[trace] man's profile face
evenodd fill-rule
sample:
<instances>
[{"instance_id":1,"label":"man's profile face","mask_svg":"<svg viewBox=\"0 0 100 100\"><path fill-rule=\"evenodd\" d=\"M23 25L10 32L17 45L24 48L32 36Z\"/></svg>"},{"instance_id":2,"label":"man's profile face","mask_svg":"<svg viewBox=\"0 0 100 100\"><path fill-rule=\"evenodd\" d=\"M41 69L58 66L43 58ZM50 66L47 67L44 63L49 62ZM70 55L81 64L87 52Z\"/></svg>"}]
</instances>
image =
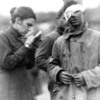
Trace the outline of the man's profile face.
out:
<instances>
[{"instance_id":1,"label":"man's profile face","mask_svg":"<svg viewBox=\"0 0 100 100\"><path fill-rule=\"evenodd\" d=\"M19 33L23 36L24 36L31 30L32 30L35 24L35 19L31 18L26 18L28 19L20 20L20 24L18 24Z\"/></svg>"}]
</instances>

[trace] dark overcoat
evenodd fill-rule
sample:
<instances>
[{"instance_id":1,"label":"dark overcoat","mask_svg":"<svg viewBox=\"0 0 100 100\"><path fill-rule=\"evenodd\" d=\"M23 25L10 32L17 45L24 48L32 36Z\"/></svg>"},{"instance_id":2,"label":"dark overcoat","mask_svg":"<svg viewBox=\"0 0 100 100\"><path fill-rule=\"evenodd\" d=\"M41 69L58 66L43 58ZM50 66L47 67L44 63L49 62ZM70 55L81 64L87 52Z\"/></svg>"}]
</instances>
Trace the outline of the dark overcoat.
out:
<instances>
[{"instance_id":1,"label":"dark overcoat","mask_svg":"<svg viewBox=\"0 0 100 100\"><path fill-rule=\"evenodd\" d=\"M31 60L30 59L30 57L26 56L26 53L28 56L28 52L27 48L24 47L22 42L19 36L19 34L14 28L10 26L8 29L0 34L0 100L32 100L32 94L30 82L28 78L27 73L26 67L30 66L34 66L32 65L32 61L30 61L33 60L31 57ZM32 56L32 52L31 55ZM27 58L29 59L26 59Z\"/></svg>"},{"instance_id":2,"label":"dark overcoat","mask_svg":"<svg viewBox=\"0 0 100 100\"><path fill-rule=\"evenodd\" d=\"M99 100L100 98L100 33L91 29L87 28L84 32L83 30L83 35L76 41L74 41L74 38L71 38L70 41L70 50L69 48L68 35L64 34L64 35L58 38L54 44L53 50L52 53L52 58L49 65L48 70L49 74L51 78L54 82L53 88L51 92L52 96L52 100ZM70 85L65 85L60 82L57 80L58 76L58 75L61 70L66 70L68 73L73 74L79 73L83 75L84 79L85 79L86 85L78 87L77 86L73 80Z\"/></svg>"}]
</instances>

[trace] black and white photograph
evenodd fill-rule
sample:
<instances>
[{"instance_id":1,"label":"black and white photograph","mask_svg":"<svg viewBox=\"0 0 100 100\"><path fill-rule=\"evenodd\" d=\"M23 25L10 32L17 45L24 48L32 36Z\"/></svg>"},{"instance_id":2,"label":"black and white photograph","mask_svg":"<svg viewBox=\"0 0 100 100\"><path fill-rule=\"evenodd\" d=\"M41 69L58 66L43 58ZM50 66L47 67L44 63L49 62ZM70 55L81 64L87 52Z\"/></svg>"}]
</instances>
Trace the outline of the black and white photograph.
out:
<instances>
[{"instance_id":1,"label":"black and white photograph","mask_svg":"<svg viewBox=\"0 0 100 100\"><path fill-rule=\"evenodd\" d=\"M0 100L100 100L100 0L1 0L0 3Z\"/></svg>"}]
</instances>

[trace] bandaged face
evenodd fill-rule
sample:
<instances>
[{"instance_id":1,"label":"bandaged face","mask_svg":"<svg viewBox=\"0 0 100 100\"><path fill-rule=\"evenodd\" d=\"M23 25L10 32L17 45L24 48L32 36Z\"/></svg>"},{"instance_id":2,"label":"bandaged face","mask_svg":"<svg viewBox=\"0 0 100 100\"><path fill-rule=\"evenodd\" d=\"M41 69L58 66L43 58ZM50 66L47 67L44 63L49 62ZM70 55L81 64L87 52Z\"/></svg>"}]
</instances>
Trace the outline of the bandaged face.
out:
<instances>
[{"instance_id":1,"label":"bandaged face","mask_svg":"<svg viewBox=\"0 0 100 100\"><path fill-rule=\"evenodd\" d=\"M64 16L66 20L67 22L72 15L74 13L78 11L84 12L84 8L79 4L75 4L77 5L72 5L66 9L64 13Z\"/></svg>"}]
</instances>

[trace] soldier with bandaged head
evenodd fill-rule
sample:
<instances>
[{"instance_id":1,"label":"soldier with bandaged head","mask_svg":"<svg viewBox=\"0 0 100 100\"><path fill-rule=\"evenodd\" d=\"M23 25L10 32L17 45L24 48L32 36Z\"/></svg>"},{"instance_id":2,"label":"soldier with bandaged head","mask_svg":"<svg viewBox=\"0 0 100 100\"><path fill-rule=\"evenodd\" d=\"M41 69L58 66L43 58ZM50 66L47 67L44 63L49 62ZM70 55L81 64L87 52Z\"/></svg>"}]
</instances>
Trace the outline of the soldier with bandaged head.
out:
<instances>
[{"instance_id":1,"label":"soldier with bandaged head","mask_svg":"<svg viewBox=\"0 0 100 100\"><path fill-rule=\"evenodd\" d=\"M54 44L52 52L52 56L50 60L49 65L47 69L50 77L52 81L54 81L53 87L51 91L51 99L54 100L99 100L100 96L100 32L88 28L88 25L84 18L85 14L85 10L83 6L74 1L68 1L67 3L67 7L64 13L64 17L68 24L62 36L57 39Z\"/></svg>"}]
</instances>

